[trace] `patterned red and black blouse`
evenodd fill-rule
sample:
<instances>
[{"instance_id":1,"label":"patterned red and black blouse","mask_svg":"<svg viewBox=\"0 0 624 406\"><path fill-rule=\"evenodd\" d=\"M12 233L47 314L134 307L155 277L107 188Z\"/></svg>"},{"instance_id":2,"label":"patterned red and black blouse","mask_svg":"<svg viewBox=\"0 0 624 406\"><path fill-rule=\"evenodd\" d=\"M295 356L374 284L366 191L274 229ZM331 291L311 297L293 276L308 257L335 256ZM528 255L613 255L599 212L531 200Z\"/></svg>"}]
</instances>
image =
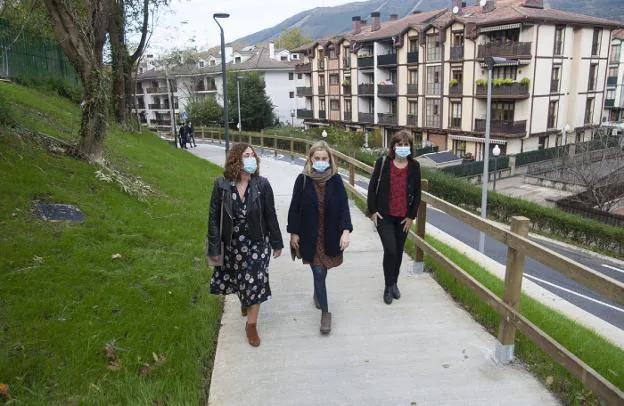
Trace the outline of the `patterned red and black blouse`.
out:
<instances>
[{"instance_id":1,"label":"patterned red and black blouse","mask_svg":"<svg viewBox=\"0 0 624 406\"><path fill-rule=\"evenodd\" d=\"M407 190L408 170L408 166L401 168L396 167L394 163L390 161L390 189L388 206L390 215L397 217L404 218L407 214L408 209L407 204Z\"/></svg>"}]
</instances>

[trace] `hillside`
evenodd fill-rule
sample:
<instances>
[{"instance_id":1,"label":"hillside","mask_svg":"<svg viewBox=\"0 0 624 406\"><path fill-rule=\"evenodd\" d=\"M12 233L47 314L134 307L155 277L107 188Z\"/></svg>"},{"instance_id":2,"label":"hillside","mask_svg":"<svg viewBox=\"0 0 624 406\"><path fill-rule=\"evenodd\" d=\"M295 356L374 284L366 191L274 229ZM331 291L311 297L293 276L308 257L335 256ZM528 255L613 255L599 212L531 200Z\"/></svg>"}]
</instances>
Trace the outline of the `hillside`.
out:
<instances>
[{"instance_id":1,"label":"hillside","mask_svg":"<svg viewBox=\"0 0 624 406\"><path fill-rule=\"evenodd\" d=\"M415 9L426 11L449 7L451 0L370 0L362 2L355 2L333 7L319 7L301 12L274 26L236 40L236 44L258 44L277 38L281 32L287 29L298 27L309 37L317 39L349 31L351 27L351 17L356 16L368 17L372 11L380 10L382 21L388 20L390 14L398 14L400 18L409 14ZM598 17L624 21L624 7L621 0L544 0L545 7L558 9ZM467 4L475 4L475 0L468 0Z\"/></svg>"}]
</instances>

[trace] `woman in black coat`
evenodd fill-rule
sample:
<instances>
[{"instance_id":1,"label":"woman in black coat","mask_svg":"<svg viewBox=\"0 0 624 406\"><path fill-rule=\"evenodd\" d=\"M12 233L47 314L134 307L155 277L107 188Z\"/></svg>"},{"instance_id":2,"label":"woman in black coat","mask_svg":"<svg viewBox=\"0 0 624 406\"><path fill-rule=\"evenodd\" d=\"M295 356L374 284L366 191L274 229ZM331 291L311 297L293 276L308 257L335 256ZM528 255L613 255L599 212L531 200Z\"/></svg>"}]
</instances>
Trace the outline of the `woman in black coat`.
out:
<instances>
[{"instance_id":1,"label":"woman in black coat","mask_svg":"<svg viewBox=\"0 0 624 406\"><path fill-rule=\"evenodd\" d=\"M314 300L317 308L322 311L320 331L325 335L331 331L331 314L328 309L326 282L327 270L342 264L342 253L349 246L350 233L353 229L351 221L347 194L341 177L338 173L329 145L324 140L314 144L310 149L303 173L296 179L289 211L287 231L291 234L291 247L303 261L311 266L314 280Z\"/></svg>"},{"instance_id":2,"label":"woman in black coat","mask_svg":"<svg viewBox=\"0 0 624 406\"><path fill-rule=\"evenodd\" d=\"M391 141L388 156L377 160L368 189L367 204L371 219L377 228L384 250L383 264L385 284L383 298L386 304L391 304L393 299L400 299L400 293L397 283L406 238L416 216L421 197L421 177L419 163L413 157L414 148L412 134L406 130L395 133Z\"/></svg>"}]
</instances>

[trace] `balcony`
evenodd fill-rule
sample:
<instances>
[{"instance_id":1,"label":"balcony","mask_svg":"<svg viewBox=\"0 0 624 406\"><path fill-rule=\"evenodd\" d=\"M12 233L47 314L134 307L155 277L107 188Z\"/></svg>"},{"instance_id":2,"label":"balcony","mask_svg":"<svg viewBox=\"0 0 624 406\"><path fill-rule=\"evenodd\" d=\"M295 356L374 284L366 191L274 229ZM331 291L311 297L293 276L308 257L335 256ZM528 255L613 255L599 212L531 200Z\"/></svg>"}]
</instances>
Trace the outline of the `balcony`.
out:
<instances>
[{"instance_id":1,"label":"balcony","mask_svg":"<svg viewBox=\"0 0 624 406\"><path fill-rule=\"evenodd\" d=\"M313 94L312 87L298 87L296 88L297 94L297 96L302 97L311 97Z\"/></svg>"},{"instance_id":2,"label":"balcony","mask_svg":"<svg viewBox=\"0 0 624 406\"><path fill-rule=\"evenodd\" d=\"M358 57L358 68L373 68L374 64L374 59L371 55L370 57Z\"/></svg>"},{"instance_id":3,"label":"balcony","mask_svg":"<svg viewBox=\"0 0 624 406\"><path fill-rule=\"evenodd\" d=\"M302 63L304 64L299 64L295 65L295 73L311 73L312 70L311 63Z\"/></svg>"},{"instance_id":4,"label":"balcony","mask_svg":"<svg viewBox=\"0 0 624 406\"><path fill-rule=\"evenodd\" d=\"M417 51L415 52L408 52L407 57L407 63L410 64L414 64L418 63L418 53Z\"/></svg>"},{"instance_id":5,"label":"balcony","mask_svg":"<svg viewBox=\"0 0 624 406\"><path fill-rule=\"evenodd\" d=\"M486 57L499 57L520 58L524 58L528 59L531 58L531 52L532 42L515 42L502 44L497 42L491 42L486 44L478 46L478 58L482 59Z\"/></svg>"},{"instance_id":6,"label":"balcony","mask_svg":"<svg viewBox=\"0 0 624 406\"><path fill-rule=\"evenodd\" d=\"M359 113L359 117L358 115L359 120L357 121L364 123L374 123L374 117L373 113Z\"/></svg>"},{"instance_id":7,"label":"balcony","mask_svg":"<svg viewBox=\"0 0 624 406\"><path fill-rule=\"evenodd\" d=\"M407 125L417 127L418 125L418 119L417 115L407 115Z\"/></svg>"},{"instance_id":8,"label":"balcony","mask_svg":"<svg viewBox=\"0 0 624 406\"><path fill-rule=\"evenodd\" d=\"M453 85L454 84L449 84L449 95L454 96L461 96L463 93L463 86L462 82L458 82Z\"/></svg>"},{"instance_id":9,"label":"balcony","mask_svg":"<svg viewBox=\"0 0 624 406\"><path fill-rule=\"evenodd\" d=\"M148 104L148 108L151 110L167 110L169 109L169 105L165 104Z\"/></svg>"},{"instance_id":10,"label":"balcony","mask_svg":"<svg viewBox=\"0 0 624 406\"><path fill-rule=\"evenodd\" d=\"M396 66L397 64L397 54L387 54L385 55L381 55L377 56L377 65L378 67L382 67L382 66L386 67Z\"/></svg>"},{"instance_id":11,"label":"balcony","mask_svg":"<svg viewBox=\"0 0 624 406\"><path fill-rule=\"evenodd\" d=\"M318 86L318 94L321 95L325 95L326 93L326 91L325 86Z\"/></svg>"},{"instance_id":12,"label":"balcony","mask_svg":"<svg viewBox=\"0 0 624 406\"><path fill-rule=\"evenodd\" d=\"M614 107L615 105L615 99L605 99L605 107Z\"/></svg>"},{"instance_id":13,"label":"balcony","mask_svg":"<svg viewBox=\"0 0 624 406\"><path fill-rule=\"evenodd\" d=\"M324 59L320 59L318 62L318 69L320 70L324 70L325 68L325 63Z\"/></svg>"},{"instance_id":14,"label":"balcony","mask_svg":"<svg viewBox=\"0 0 624 406\"><path fill-rule=\"evenodd\" d=\"M160 126L170 126L171 124L171 120L154 119L150 119L150 124Z\"/></svg>"},{"instance_id":15,"label":"balcony","mask_svg":"<svg viewBox=\"0 0 624 406\"><path fill-rule=\"evenodd\" d=\"M151 88L147 88L147 93L150 94L162 93L166 94L168 91L166 87L149 87ZM177 90L173 89L172 88L172 92L174 92Z\"/></svg>"},{"instance_id":16,"label":"balcony","mask_svg":"<svg viewBox=\"0 0 624 406\"><path fill-rule=\"evenodd\" d=\"M396 97L397 93L397 86L395 85L378 85L377 89L378 91L378 96L381 97Z\"/></svg>"},{"instance_id":17,"label":"balcony","mask_svg":"<svg viewBox=\"0 0 624 406\"><path fill-rule=\"evenodd\" d=\"M559 90L559 80L557 79L553 79L551 80L550 91L552 93L557 93Z\"/></svg>"},{"instance_id":18,"label":"balcony","mask_svg":"<svg viewBox=\"0 0 624 406\"><path fill-rule=\"evenodd\" d=\"M384 125L396 125L397 123L397 118L395 114L391 113L378 113L378 123Z\"/></svg>"},{"instance_id":19,"label":"balcony","mask_svg":"<svg viewBox=\"0 0 624 406\"><path fill-rule=\"evenodd\" d=\"M450 60L453 61L463 60L464 58L464 48L463 44L458 46L452 46L450 49Z\"/></svg>"},{"instance_id":20,"label":"balcony","mask_svg":"<svg viewBox=\"0 0 624 406\"><path fill-rule=\"evenodd\" d=\"M297 118L313 118L313 111L310 109L297 109Z\"/></svg>"},{"instance_id":21,"label":"balcony","mask_svg":"<svg viewBox=\"0 0 624 406\"><path fill-rule=\"evenodd\" d=\"M527 121L525 120L518 121L500 120L491 120L491 126L490 130L492 134L497 134L501 136L509 138L514 137L520 137L526 135L526 127ZM484 119L475 119L475 132L485 132L486 120Z\"/></svg>"},{"instance_id":22,"label":"balcony","mask_svg":"<svg viewBox=\"0 0 624 406\"><path fill-rule=\"evenodd\" d=\"M407 95L416 96L418 95L418 84L407 84Z\"/></svg>"},{"instance_id":23,"label":"balcony","mask_svg":"<svg viewBox=\"0 0 624 406\"><path fill-rule=\"evenodd\" d=\"M342 60L343 68L346 68L344 69L350 68L351 62L351 58L349 57L343 57Z\"/></svg>"},{"instance_id":24,"label":"balcony","mask_svg":"<svg viewBox=\"0 0 624 406\"><path fill-rule=\"evenodd\" d=\"M616 86L617 84L617 76L611 76L607 77L607 86Z\"/></svg>"},{"instance_id":25,"label":"balcony","mask_svg":"<svg viewBox=\"0 0 624 406\"><path fill-rule=\"evenodd\" d=\"M351 95L351 84L347 84L349 85L342 85L343 93L343 95Z\"/></svg>"},{"instance_id":26,"label":"balcony","mask_svg":"<svg viewBox=\"0 0 624 406\"><path fill-rule=\"evenodd\" d=\"M374 94L374 84L362 84L358 85L358 94L361 96L371 96L371 98Z\"/></svg>"},{"instance_id":27,"label":"balcony","mask_svg":"<svg viewBox=\"0 0 624 406\"><path fill-rule=\"evenodd\" d=\"M461 127L461 121L462 121L461 117L451 117L449 120L449 128L458 129L462 128Z\"/></svg>"},{"instance_id":28,"label":"balcony","mask_svg":"<svg viewBox=\"0 0 624 406\"><path fill-rule=\"evenodd\" d=\"M216 86L211 85L206 87L202 86L197 87L196 90L198 92L213 92L217 91L217 90Z\"/></svg>"},{"instance_id":29,"label":"balcony","mask_svg":"<svg viewBox=\"0 0 624 406\"><path fill-rule=\"evenodd\" d=\"M524 85L520 83L515 83L508 85L492 86L492 99L523 99L529 97L528 85ZM477 85L475 97L480 98L487 98L487 85Z\"/></svg>"},{"instance_id":30,"label":"balcony","mask_svg":"<svg viewBox=\"0 0 624 406\"><path fill-rule=\"evenodd\" d=\"M344 114L344 121L348 121L350 122L354 120L352 120L353 114L351 111L345 111Z\"/></svg>"},{"instance_id":31,"label":"balcony","mask_svg":"<svg viewBox=\"0 0 624 406\"><path fill-rule=\"evenodd\" d=\"M326 110L319 110L319 119L326 119Z\"/></svg>"}]
</instances>

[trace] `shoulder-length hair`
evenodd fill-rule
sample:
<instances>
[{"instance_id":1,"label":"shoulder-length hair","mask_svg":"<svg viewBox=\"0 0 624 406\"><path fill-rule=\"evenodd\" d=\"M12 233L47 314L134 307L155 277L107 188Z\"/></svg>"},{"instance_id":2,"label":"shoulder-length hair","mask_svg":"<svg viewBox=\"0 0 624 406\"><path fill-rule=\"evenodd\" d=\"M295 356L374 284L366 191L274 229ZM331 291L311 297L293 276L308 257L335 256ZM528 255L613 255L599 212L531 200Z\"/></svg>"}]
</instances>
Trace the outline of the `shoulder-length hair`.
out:
<instances>
[{"instance_id":1,"label":"shoulder-length hair","mask_svg":"<svg viewBox=\"0 0 624 406\"><path fill-rule=\"evenodd\" d=\"M389 159L395 159L395 153L394 149L395 145L401 142L405 142L409 143L410 149L410 153L406 159L412 159L414 155L414 140L413 136L410 131L406 130L401 130L392 136L389 148L388 155Z\"/></svg>"},{"instance_id":2,"label":"shoulder-length hair","mask_svg":"<svg viewBox=\"0 0 624 406\"><path fill-rule=\"evenodd\" d=\"M334 175L338 170L331 148L327 142L321 140L314 143L310 148L307 155L307 159L304 168L304 172L308 174L312 173L313 169L312 166L313 162L312 157L315 152L322 150L326 151L328 155L329 159L331 174Z\"/></svg>"},{"instance_id":3,"label":"shoulder-length hair","mask_svg":"<svg viewBox=\"0 0 624 406\"><path fill-rule=\"evenodd\" d=\"M243 160L242 155L247 148L251 148L254 153L257 163L257 169L255 173L250 176L259 176L260 168L260 159L251 145L244 143L237 143L232 145L226 159L224 171L224 176L227 180L236 182L241 179L241 173L244 171L243 166Z\"/></svg>"}]
</instances>

